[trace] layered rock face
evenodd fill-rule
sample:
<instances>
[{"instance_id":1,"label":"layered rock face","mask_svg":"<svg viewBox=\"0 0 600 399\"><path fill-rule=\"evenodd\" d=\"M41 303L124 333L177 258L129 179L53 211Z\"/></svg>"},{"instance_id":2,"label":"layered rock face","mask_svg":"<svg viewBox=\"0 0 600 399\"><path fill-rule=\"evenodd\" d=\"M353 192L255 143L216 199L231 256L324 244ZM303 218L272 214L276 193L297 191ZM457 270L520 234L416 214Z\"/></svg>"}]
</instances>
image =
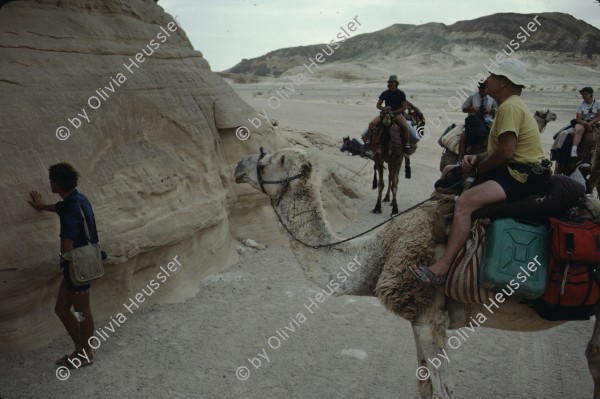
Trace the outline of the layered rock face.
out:
<instances>
[{"instance_id":1,"label":"layered rock face","mask_svg":"<svg viewBox=\"0 0 600 399\"><path fill-rule=\"evenodd\" d=\"M25 0L6 3L0 9L0 106L4 112L0 126L0 254L0 352L42 345L64 330L52 311L61 277L59 269L59 223L56 214L38 212L27 203L29 190L40 190L47 204L61 199L50 192L47 167L58 162L71 162L81 173L79 188L94 205L101 243L110 256L104 277L93 284L92 307L97 319L125 311L123 305L140 292L175 255L183 264L150 295L144 295L147 302L175 301L194 295L197 279L236 259L228 218L229 211L235 213L234 202L236 195L230 178L234 162L263 144L267 149L284 145L265 125L247 141L237 140L234 131L255 113L209 67L202 54L194 50L177 21L152 0Z\"/></svg>"}]
</instances>

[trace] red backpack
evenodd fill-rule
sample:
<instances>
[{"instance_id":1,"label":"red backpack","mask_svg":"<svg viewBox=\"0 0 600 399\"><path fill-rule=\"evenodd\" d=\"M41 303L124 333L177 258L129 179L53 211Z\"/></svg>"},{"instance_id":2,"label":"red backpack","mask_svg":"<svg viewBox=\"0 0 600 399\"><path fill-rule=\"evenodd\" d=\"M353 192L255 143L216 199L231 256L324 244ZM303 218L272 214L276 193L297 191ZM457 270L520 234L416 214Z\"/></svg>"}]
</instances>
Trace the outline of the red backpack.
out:
<instances>
[{"instance_id":1,"label":"red backpack","mask_svg":"<svg viewBox=\"0 0 600 399\"><path fill-rule=\"evenodd\" d=\"M553 253L560 261L574 262L588 262L600 264L600 226L590 220L583 220L579 222L562 220L554 218L550 218L552 227Z\"/></svg>"},{"instance_id":2,"label":"red backpack","mask_svg":"<svg viewBox=\"0 0 600 399\"><path fill-rule=\"evenodd\" d=\"M547 285L544 295L534 302L534 307L540 316L548 320L586 320L596 313L596 305L600 299L600 289L595 276L596 270L600 268L600 227L589 220L578 222L561 220L554 218L550 218L552 227L552 253L549 257Z\"/></svg>"}]
</instances>

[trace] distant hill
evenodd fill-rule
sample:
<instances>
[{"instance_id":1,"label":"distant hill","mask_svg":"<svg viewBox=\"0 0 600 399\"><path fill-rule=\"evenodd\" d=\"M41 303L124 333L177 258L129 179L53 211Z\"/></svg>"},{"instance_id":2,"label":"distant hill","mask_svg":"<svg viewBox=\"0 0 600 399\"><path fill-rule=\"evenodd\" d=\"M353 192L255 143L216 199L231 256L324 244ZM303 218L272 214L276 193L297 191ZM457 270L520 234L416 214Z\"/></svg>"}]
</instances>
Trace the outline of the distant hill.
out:
<instances>
[{"instance_id":1,"label":"distant hill","mask_svg":"<svg viewBox=\"0 0 600 399\"><path fill-rule=\"evenodd\" d=\"M327 59L327 64L339 61L354 61L366 63L387 58L437 54L442 53L453 60L455 65L462 65L465 61L460 57L465 51L495 54L503 49L510 54L513 47L519 46L518 52L543 52L545 61L556 62L571 62L583 64L594 64L600 60L600 30L591 25L568 14L560 13L521 14L511 13L499 13L471 20L460 21L448 26L441 23L429 23L421 25L396 24L376 32L358 35L347 40ZM289 69L307 62L308 57L313 57L327 45L325 43L305 46L278 49L256 58L243 60L236 65L220 74L226 76L250 79L258 77L277 77ZM537 14L539 25L535 26L536 32L529 32L531 37L526 37L527 26Z\"/></svg>"}]
</instances>

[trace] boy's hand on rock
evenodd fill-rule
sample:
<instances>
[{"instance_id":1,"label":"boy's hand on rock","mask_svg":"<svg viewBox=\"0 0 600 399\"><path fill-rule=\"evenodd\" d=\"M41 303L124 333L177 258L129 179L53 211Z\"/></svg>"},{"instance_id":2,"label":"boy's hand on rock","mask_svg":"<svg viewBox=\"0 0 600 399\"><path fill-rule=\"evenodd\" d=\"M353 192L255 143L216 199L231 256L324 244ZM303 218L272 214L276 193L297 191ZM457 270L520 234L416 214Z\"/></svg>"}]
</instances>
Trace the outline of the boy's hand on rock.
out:
<instances>
[{"instance_id":1,"label":"boy's hand on rock","mask_svg":"<svg viewBox=\"0 0 600 399\"><path fill-rule=\"evenodd\" d=\"M33 207L38 210L42 210L44 206L44 204L42 200L42 197L40 193L36 191L31 191L30 194L31 199L28 201L32 207Z\"/></svg>"}]
</instances>

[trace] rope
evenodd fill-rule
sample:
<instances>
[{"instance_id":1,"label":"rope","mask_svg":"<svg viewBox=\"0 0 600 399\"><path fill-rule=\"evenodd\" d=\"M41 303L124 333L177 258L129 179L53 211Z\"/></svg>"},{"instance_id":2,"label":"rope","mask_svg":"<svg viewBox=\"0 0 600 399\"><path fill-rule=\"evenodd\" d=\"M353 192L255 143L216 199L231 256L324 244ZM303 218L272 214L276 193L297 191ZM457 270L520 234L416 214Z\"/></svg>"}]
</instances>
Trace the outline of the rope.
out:
<instances>
[{"instance_id":1,"label":"rope","mask_svg":"<svg viewBox=\"0 0 600 399\"><path fill-rule=\"evenodd\" d=\"M432 197L422 201L390 217L384 221L365 231L352 237L336 242L324 244L320 244L314 245L306 243L301 240L294 235L283 222L279 214L274 206L271 200L271 204L280 222L286 231L293 239L301 244L311 248L316 249L338 245L352 240L362 236L391 221L394 218L406 213L427 202L432 200ZM450 190L458 185L463 183L463 180L460 180L440 193L443 194Z\"/></svg>"},{"instance_id":2,"label":"rope","mask_svg":"<svg viewBox=\"0 0 600 399\"><path fill-rule=\"evenodd\" d=\"M355 177L368 165L371 160L372 159L367 159L367 161L365 165L350 178L349 181L353 179Z\"/></svg>"}]
</instances>

